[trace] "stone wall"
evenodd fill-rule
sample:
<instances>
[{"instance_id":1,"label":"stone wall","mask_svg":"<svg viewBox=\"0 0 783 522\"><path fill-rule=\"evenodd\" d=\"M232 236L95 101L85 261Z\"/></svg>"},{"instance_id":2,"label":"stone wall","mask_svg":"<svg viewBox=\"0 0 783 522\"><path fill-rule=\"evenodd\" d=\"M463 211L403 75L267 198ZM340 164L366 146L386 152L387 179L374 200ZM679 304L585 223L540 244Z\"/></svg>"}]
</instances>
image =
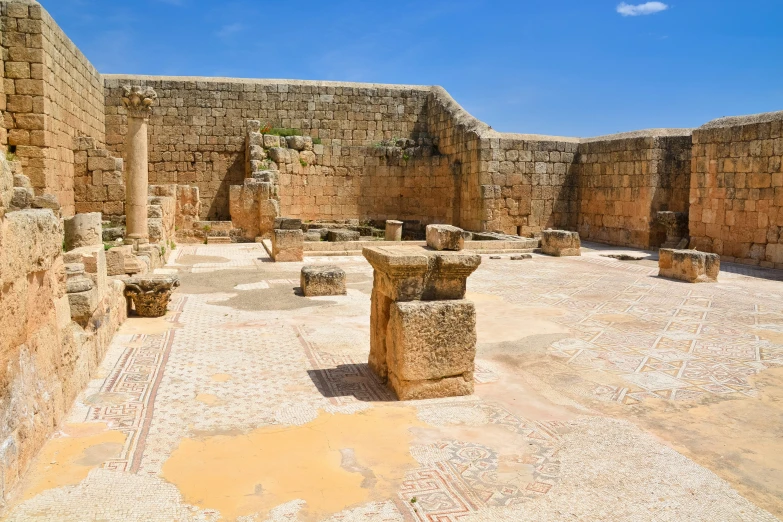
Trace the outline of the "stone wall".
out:
<instances>
[{"instance_id":1,"label":"stone wall","mask_svg":"<svg viewBox=\"0 0 783 522\"><path fill-rule=\"evenodd\" d=\"M665 239L665 229L655 225L656 212L663 211L688 212L688 195L690 182L691 144L691 131L687 129L656 129L581 140L572 170L577 190L574 199L577 203L576 228L582 239L643 248L657 248Z\"/></svg>"},{"instance_id":2,"label":"stone wall","mask_svg":"<svg viewBox=\"0 0 783 522\"><path fill-rule=\"evenodd\" d=\"M45 192L56 195L65 215L74 214L74 164L73 139L77 136L90 136L100 143L105 140L103 84L101 76L43 8L35 2L3 1L0 5L0 19L3 35L3 51L6 57L4 68L4 87L6 98L5 124L8 131L8 145L12 147L38 194Z\"/></svg>"},{"instance_id":3,"label":"stone wall","mask_svg":"<svg viewBox=\"0 0 783 522\"><path fill-rule=\"evenodd\" d=\"M277 80L250 80L215 78L156 77L105 75L106 144L116 156L121 156L126 128L126 112L121 103L122 85L129 84L152 86L158 94L159 101L150 120L150 183L163 184L169 183L186 184L199 187L203 219L228 219L229 186L242 184L244 176L244 143L247 120L253 119L279 127L300 129L303 134L320 139L324 146L339 147L334 163L324 166L333 168L360 167L363 155L352 154L352 147L363 146L391 137L410 137L425 130L425 109L429 87L418 87L366 84Z\"/></svg>"},{"instance_id":4,"label":"stone wall","mask_svg":"<svg viewBox=\"0 0 783 522\"><path fill-rule=\"evenodd\" d=\"M695 130L693 134L693 157L691 178L689 223L692 248L720 254L723 261L733 261L783 269L783 111L749 116L716 119Z\"/></svg>"}]
</instances>

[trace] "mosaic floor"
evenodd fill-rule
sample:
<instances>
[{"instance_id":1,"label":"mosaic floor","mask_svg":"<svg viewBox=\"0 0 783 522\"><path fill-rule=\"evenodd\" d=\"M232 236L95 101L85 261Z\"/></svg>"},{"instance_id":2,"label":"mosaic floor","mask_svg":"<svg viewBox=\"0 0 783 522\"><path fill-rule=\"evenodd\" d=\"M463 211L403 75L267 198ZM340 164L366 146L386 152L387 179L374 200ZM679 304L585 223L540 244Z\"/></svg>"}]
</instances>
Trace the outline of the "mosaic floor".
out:
<instances>
[{"instance_id":1,"label":"mosaic floor","mask_svg":"<svg viewBox=\"0 0 783 522\"><path fill-rule=\"evenodd\" d=\"M64 424L40 454L1 519L17 521L362 521L727 520L770 521L781 515L783 388L783 283L778 272L726 266L717 285L691 285L657 278L654 261L625 262L603 257L605 249L586 251L582 258L485 259L469 282L469 296L477 305L479 348L474 396L401 403L367 369L371 269L361 257L307 257L307 264L339 264L349 275L347 296L306 298L295 295L301 263L273 263L258 245L200 245L179 247L166 270L179 272L182 282L164 319L129 319L115 339L97 375L77 401Z\"/></svg>"}]
</instances>

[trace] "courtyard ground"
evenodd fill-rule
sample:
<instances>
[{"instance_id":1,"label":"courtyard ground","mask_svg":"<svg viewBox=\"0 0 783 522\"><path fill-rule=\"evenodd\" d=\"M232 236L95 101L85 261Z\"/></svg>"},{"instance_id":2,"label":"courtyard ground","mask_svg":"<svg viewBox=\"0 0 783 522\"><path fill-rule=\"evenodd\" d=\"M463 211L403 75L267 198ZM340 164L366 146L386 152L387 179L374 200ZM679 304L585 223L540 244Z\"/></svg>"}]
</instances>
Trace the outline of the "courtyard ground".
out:
<instances>
[{"instance_id":1,"label":"courtyard ground","mask_svg":"<svg viewBox=\"0 0 783 522\"><path fill-rule=\"evenodd\" d=\"M468 297L476 303L478 315L477 387L474 396L400 403L368 370L371 267L360 257L306 258L306 264L337 264L348 273L348 296L307 298L296 295L302 263L272 263L260 244L179 246L166 269L179 272L182 282L164 319L130 318L116 337L95 379L78 399L67 420L40 453L2 518L15 521L296 521L301 520L378 521L725 520L767 521L783 515L783 273L725 264L718 283L693 285L659 278L652 253L589 245L578 258L535 257L524 261L485 258L468 281ZM603 254L634 253L649 257L639 261L619 261Z\"/></svg>"}]
</instances>

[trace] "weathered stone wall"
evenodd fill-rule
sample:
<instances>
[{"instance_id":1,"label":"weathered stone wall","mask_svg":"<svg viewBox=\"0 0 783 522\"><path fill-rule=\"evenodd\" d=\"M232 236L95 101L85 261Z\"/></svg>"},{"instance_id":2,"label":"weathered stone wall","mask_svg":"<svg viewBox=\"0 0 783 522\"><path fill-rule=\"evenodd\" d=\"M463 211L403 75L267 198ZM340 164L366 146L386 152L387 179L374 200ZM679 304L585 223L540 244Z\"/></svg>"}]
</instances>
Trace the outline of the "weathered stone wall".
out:
<instances>
[{"instance_id":1,"label":"weathered stone wall","mask_svg":"<svg viewBox=\"0 0 783 522\"><path fill-rule=\"evenodd\" d=\"M654 222L657 211L688 212L688 195L690 183L691 138L689 129L656 129L581 140L572 170L577 189L574 199L577 203L577 229L582 239L643 248L658 247L665 239L665 230ZM574 225L563 222L563 226Z\"/></svg>"},{"instance_id":2,"label":"weathered stone wall","mask_svg":"<svg viewBox=\"0 0 783 522\"><path fill-rule=\"evenodd\" d=\"M337 186L348 184L362 170L365 150L355 149L391 137L413 137L426 130L425 109L429 87L419 87L348 83L270 80L249 80L214 78L177 78L105 75L105 101L107 145L119 158L127 129L126 112L121 103L122 85L129 84L152 86L158 94L159 100L150 119L150 183L162 184L173 183L199 186L203 218L228 219L229 185L241 185L244 177L244 142L247 119L255 119L279 127L300 129L303 134L320 139L325 146L339 147L335 159L325 166L336 170L325 174L338 177ZM327 205L335 208L335 216L342 205L335 200ZM348 174L348 166L355 170Z\"/></svg>"},{"instance_id":3,"label":"weathered stone wall","mask_svg":"<svg viewBox=\"0 0 783 522\"><path fill-rule=\"evenodd\" d=\"M749 116L723 118L712 121L694 131L689 223L692 248L720 254L723 261L733 261L783 269L783 111Z\"/></svg>"},{"instance_id":4,"label":"weathered stone wall","mask_svg":"<svg viewBox=\"0 0 783 522\"><path fill-rule=\"evenodd\" d=\"M5 117L9 145L15 148L15 152L38 194L45 192L56 195L65 215L74 214L74 164L73 139L77 136L90 136L100 143L105 140L103 84L101 76L45 10L35 2L3 1L0 5L0 19L3 35L3 51L6 56L4 67L4 88L7 99Z\"/></svg>"}]
</instances>

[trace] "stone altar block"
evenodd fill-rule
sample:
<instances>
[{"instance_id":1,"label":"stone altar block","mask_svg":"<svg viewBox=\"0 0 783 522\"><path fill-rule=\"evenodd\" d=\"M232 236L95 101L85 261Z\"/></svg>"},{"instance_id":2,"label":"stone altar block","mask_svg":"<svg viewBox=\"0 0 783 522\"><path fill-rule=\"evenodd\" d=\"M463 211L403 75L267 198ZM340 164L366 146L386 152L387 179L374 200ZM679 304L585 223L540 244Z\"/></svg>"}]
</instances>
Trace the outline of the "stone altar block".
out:
<instances>
[{"instance_id":1,"label":"stone altar block","mask_svg":"<svg viewBox=\"0 0 783 522\"><path fill-rule=\"evenodd\" d=\"M403 222L396 220L386 220L385 225L385 241L401 241L402 239Z\"/></svg>"},{"instance_id":2,"label":"stone altar block","mask_svg":"<svg viewBox=\"0 0 783 522\"><path fill-rule=\"evenodd\" d=\"M470 252L440 252L418 247L365 247L362 254L374 268L374 278L371 302L371 341L369 361L370 368L383 380L388 381L400 400L466 395L473 392L473 370L476 340L475 327L475 310L472 303L464 300L467 277L480 266L480 255Z\"/></svg>"},{"instance_id":3,"label":"stone altar block","mask_svg":"<svg viewBox=\"0 0 783 522\"><path fill-rule=\"evenodd\" d=\"M707 282L717 282L718 275L720 270L720 258L718 254L702 252L694 250L681 250L662 248L659 251L659 276L676 279L692 283Z\"/></svg>"},{"instance_id":4,"label":"stone altar block","mask_svg":"<svg viewBox=\"0 0 783 522\"><path fill-rule=\"evenodd\" d=\"M331 265L311 266L303 267L300 274L300 286L304 296L320 296L343 295L347 294L346 287L346 274L341 268Z\"/></svg>"},{"instance_id":5,"label":"stone altar block","mask_svg":"<svg viewBox=\"0 0 783 522\"><path fill-rule=\"evenodd\" d=\"M579 234L577 232L561 230L544 230L541 234L541 247L544 254L555 256L581 256L581 247Z\"/></svg>"},{"instance_id":6,"label":"stone altar block","mask_svg":"<svg viewBox=\"0 0 783 522\"><path fill-rule=\"evenodd\" d=\"M274 229L272 235L272 256L275 262L294 262L303 260L304 244L304 235L302 230L292 230Z\"/></svg>"}]
</instances>

